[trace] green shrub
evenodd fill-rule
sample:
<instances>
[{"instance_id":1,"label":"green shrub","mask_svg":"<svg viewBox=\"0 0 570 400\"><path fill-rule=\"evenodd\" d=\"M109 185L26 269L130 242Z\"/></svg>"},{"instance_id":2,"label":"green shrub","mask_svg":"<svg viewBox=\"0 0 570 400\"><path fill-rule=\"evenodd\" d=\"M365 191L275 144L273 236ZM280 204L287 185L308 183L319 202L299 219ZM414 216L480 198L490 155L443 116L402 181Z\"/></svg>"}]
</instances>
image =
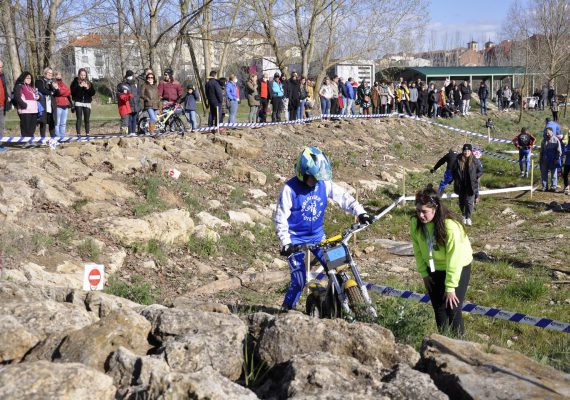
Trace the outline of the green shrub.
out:
<instances>
[{"instance_id":1,"label":"green shrub","mask_svg":"<svg viewBox=\"0 0 570 400\"><path fill-rule=\"evenodd\" d=\"M144 281L143 277L137 275L132 277L130 283L123 281L118 278L111 276L108 280L104 292L110 294L128 299L137 303L145 305L150 305L156 303L160 293L158 289L153 289L150 284Z\"/></svg>"},{"instance_id":2,"label":"green shrub","mask_svg":"<svg viewBox=\"0 0 570 400\"><path fill-rule=\"evenodd\" d=\"M89 238L81 242L77 249L80 257L85 261L98 261L101 254L101 250L100 249L95 242L95 241Z\"/></svg>"},{"instance_id":3,"label":"green shrub","mask_svg":"<svg viewBox=\"0 0 570 400\"><path fill-rule=\"evenodd\" d=\"M76 212L80 212L83 207L89 202L87 199L81 199L76 201L75 201L72 206L72 207Z\"/></svg>"},{"instance_id":4,"label":"green shrub","mask_svg":"<svg viewBox=\"0 0 570 400\"><path fill-rule=\"evenodd\" d=\"M548 289L545 284L544 280L538 278L530 277L520 282L514 282L507 285L504 290L507 295L513 298L526 301L536 301L542 298L548 293Z\"/></svg>"},{"instance_id":5,"label":"green shrub","mask_svg":"<svg viewBox=\"0 0 570 400\"><path fill-rule=\"evenodd\" d=\"M167 255L163 245L158 240L152 239L145 243L136 243L131 246L131 249L136 253L144 253L152 255L155 261L158 265L165 264L167 260Z\"/></svg>"},{"instance_id":6,"label":"green shrub","mask_svg":"<svg viewBox=\"0 0 570 400\"><path fill-rule=\"evenodd\" d=\"M430 307L424 304L410 303L409 300L404 300L388 298L382 300L377 304L378 320L378 324L391 330L398 341L419 348L423 338L433 330L433 313Z\"/></svg>"},{"instance_id":7,"label":"green shrub","mask_svg":"<svg viewBox=\"0 0 570 400\"><path fill-rule=\"evenodd\" d=\"M206 257L215 255L218 251L216 242L210 239L193 237L188 240L187 247L188 251L199 256Z\"/></svg>"}]
</instances>

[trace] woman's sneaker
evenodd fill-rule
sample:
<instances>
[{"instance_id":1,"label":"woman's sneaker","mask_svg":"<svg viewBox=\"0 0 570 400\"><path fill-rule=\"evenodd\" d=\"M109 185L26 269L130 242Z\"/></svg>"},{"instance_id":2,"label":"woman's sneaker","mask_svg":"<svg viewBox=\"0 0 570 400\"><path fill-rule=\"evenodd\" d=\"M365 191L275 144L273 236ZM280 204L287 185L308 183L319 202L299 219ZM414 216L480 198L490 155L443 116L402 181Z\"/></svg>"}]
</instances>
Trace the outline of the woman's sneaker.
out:
<instances>
[{"instance_id":1,"label":"woman's sneaker","mask_svg":"<svg viewBox=\"0 0 570 400\"><path fill-rule=\"evenodd\" d=\"M565 186L564 189L564 194L566 195L570 195L570 186Z\"/></svg>"}]
</instances>

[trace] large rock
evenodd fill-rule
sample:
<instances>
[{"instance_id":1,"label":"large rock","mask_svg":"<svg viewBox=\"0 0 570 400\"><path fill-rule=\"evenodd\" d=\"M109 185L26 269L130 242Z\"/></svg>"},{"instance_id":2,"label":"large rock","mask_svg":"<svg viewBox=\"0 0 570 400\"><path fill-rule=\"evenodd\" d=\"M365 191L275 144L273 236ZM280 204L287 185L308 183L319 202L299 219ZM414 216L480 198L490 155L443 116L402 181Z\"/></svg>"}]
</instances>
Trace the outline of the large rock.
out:
<instances>
[{"instance_id":1,"label":"large rock","mask_svg":"<svg viewBox=\"0 0 570 400\"><path fill-rule=\"evenodd\" d=\"M317 352L294 356L292 360L278 365L270 370L266 379L257 392L262 398L285 399L303 399L307 398L330 399L338 399L348 397L362 399L368 398L373 399L377 398L427 400L444 400L448 397L438 390L431 380L429 375L413 370L407 365L398 364L392 371L388 371L363 365L354 358L349 356L339 356L328 353Z\"/></svg>"},{"instance_id":2,"label":"large rock","mask_svg":"<svg viewBox=\"0 0 570 400\"><path fill-rule=\"evenodd\" d=\"M189 399L198 400L255 400L259 398L248 389L233 382L229 379L223 376L211 367L206 367L201 370L193 373L189 373L173 372L163 376L152 380L149 394L149 398L154 399L167 400L185 400Z\"/></svg>"},{"instance_id":3,"label":"large rock","mask_svg":"<svg viewBox=\"0 0 570 400\"><path fill-rule=\"evenodd\" d=\"M64 362L79 362L101 371L105 371L105 363L112 353L122 346L140 355L144 355L150 347L147 341L151 326L147 320L129 309L113 311L96 323L77 331L72 332L64 338L54 355L54 360Z\"/></svg>"},{"instance_id":4,"label":"large rock","mask_svg":"<svg viewBox=\"0 0 570 400\"><path fill-rule=\"evenodd\" d=\"M305 354L313 352L329 352L334 355L355 357L360 363L377 368L387 368L401 362L414 366L420 356L408 346L397 344L391 331L375 324L349 323L340 319L331 320L311 318L300 313L293 312L268 320L260 338L258 351L261 359L270 366L290 360L296 355Z\"/></svg>"},{"instance_id":5,"label":"large rock","mask_svg":"<svg viewBox=\"0 0 570 400\"><path fill-rule=\"evenodd\" d=\"M131 198L135 196L135 194L127 188L125 184L116 181L98 178L91 175L88 179L74 183L70 186L83 198L98 201L125 199Z\"/></svg>"},{"instance_id":6,"label":"large rock","mask_svg":"<svg viewBox=\"0 0 570 400\"><path fill-rule=\"evenodd\" d=\"M241 374L243 359L242 347L248 330L246 325L237 316L224 314L180 309L173 309L159 308L151 306L146 308L141 312L152 324L152 338L162 344L166 360L172 369L188 371L197 371L207 366L211 366L225 376L234 380L238 379Z\"/></svg>"},{"instance_id":7,"label":"large rock","mask_svg":"<svg viewBox=\"0 0 570 400\"><path fill-rule=\"evenodd\" d=\"M0 367L0 398L6 400L20 400L25 399L29 400L56 399L68 400L85 399L115 400L116 389L113 385L113 379L98 371L78 363L55 364L47 361L37 361Z\"/></svg>"},{"instance_id":8,"label":"large rock","mask_svg":"<svg viewBox=\"0 0 570 400\"><path fill-rule=\"evenodd\" d=\"M8 221L15 220L20 213L24 211L32 208L34 191L25 181L19 180L13 180L15 181L0 182L0 215L5 216Z\"/></svg>"},{"instance_id":9,"label":"large rock","mask_svg":"<svg viewBox=\"0 0 570 400\"><path fill-rule=\"evenodd\" d=\"M68 303L59 303L49 300L34 301L25 301L1 302L0 307L0 353L0 362L18 361L36 344L50 335L82 328L91 324L97 320L96 316L87 312L84 308Z\"/></svg>"},{"instance_id":10,"label":"large rock","mask_svg":"<svg viewBox=\"0 0 570 400\"><path fill-rule=\"evenodd\" d=\"M106 227L109 233L124 245L131 245L135 243L143 243L153 239L168 244L181 244L185 243L193 232L194 228L194 223L187 210L172 209L163 212L151 214L143 219L119 218L114 218L106 220Z\"/></svg>"},{"instance_id":11,"label":"large rock","mask_svg":"<svg viewBox=\"0 0 570 400\"><path fill-rule=\"evenodd\" d=\"M131 386L137 386L144 390L148 389L152 375L160 377L170 372L170 369L164 360L156 356L140 356L123 347L119 347L112 355L109 359L108 363L107 374L113 378L114 383L118 388L127 389Z\"/></svg>"},{"instance_id":12,"label":"large rock","mask_svg":"<svg viewBox=\"0 0 570 400\"><path fill-rule=\"evenodd\" d=\"M57 273L46 271L44 267L31 262L21 266L18 270L11 269L6 271L6 276L20 283L29 283L33 285L47 285L73 288L78 289L82 287L83 283L83 272L67 273Z\"/></svg>"},{"instance_id":13,"label":"large rock","mask_svg":"<svg viewBox=\"0 0 570 400\"><path fill-rule=\"evenodd\" d=\"M570 399L570 375L536 362L517 352L498 347L451 339L440 335L435 334L424 340L421 350L420 370L429 373L436 385L453 399L561 399Z\"/></svg>"},{"instance_id":14,"label":"large rock","mask_svg":"<svg viewBox=\"0 0 570 400\"><path fill-rule=\"evenodd\" d=\"M230 136L215 135L214 142L220 144L224 147L226 153L231 156L243 158L257 158L261 153L263 149L261 142L253 137L254 136L244 134L241 138Z\"/></svg>"},{"instance_id":15,"label":"large rock","mask_svg":"<svg viewBox=\"0 0 570 400\"><path fill-rule=\"evenodd\" d=\"M194 165L190 164L178 164L174 167L181 172L181 177L188 180L192 182L197 182L202 183L210 181L212 177L202 169Z\"/></svg>"},{"instance_id":16,"label":"large rock","mask_svg":"<svg viewBox=\"0 0 570 400\"><path fill-rule=\"evenodd\" d=\"M216 217L205 211L202 211L196 215L201 223L207 227L212 228L220 227L221 228L230 228L230 224Z\"/></svg>"}]
</instances>

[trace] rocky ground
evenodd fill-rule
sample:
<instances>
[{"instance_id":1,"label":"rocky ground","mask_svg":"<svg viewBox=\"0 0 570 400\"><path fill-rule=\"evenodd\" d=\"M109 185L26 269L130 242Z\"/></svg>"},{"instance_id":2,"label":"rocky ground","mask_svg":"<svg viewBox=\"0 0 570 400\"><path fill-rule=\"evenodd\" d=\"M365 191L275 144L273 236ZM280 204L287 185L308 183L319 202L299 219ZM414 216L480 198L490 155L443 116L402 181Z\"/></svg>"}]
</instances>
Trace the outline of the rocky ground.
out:
<instances>
[{"instance_id":1,"label":"rocky ground","mask_svg":"<svg viewBox=\"0 0 570 400\"><path fill-rule=\"evenodd\" d=\"M232 311L253 311L255 305L279 307L289 268L280 256L271 220L275 203L285 180L292 176L294 160L304 145L315 145L326 150L333 162L335 181L347 188L374 213L400 196L405 174L408 191L425 182L428 168L452 146L459 146L466 138L404 119L329 121L180 137L114 139L60 146L54 151L46 149L11 150L0 158L0 243L4 297L3 326L11 326L2 343L22 343L3 350L2 397L22 398L30 394L7 384L24 371L37 371L53 387L61 376L70 375L100 384L101 396L135 397L137 393L152 398L184 398L193 392L197 398L280 398L291 397L338 398L340 382L348 382L354 397L441 398L438 388L454 398L482 397L517 398L506 386L493 391L472 380L472 376L495 376L504 369L503 379L522 375L531 388L525 397L552 398L570 395L567 374L553 383L551 374L560 374L525 359L519 371L508 361L513 355L472 345L469 355L462 355L463 344L435 336L425 343L421 358L410 348L395 343L390 332L378 326L331 321L312 321L296 313L278 317L261 313L241 317L228 314L227 303ZM501 257L544 265L562 285L568 280L567 243L569 214L564 212L563 195L537 193L523 208L508 208L495 199L486 219L469 231L476 251ZM354 249L366 279L378 283L395 278L416 286L418 281L407 241L407 214L398 211L360 236ZM84 262L103 263L111 279L148 282L154 299L165 306L141 306L101 294L81 292ZM244 388L243 357L250 351L249 358L265 364L264 379L256 383L255 393ZM328 233L336 233L352 221L332 207L327 218ZM91 354L82 344L86 334L118 336L109 343L98 343ZM207 337L219 334L225 338L224 348L203 347ZM321 332L316 337L304 343L296 343L298 332ZM382 337L390 354L374 354L382 346L371 345ZM462 365L454 372L447 372L449 356ZM67 398L81 398L82 384L62 390L80 390ZM171 167L182 172L178 181L167 176ZM295 334L280 331L290 324ZM207 380L213 392L203 392ZM517 202L515 194L501 197ZM409 387L404 383L414 381L420 386ZM530 214L545 214L531 220ZM45 360L58 362L52 368ZM43 318L45 326L34 325Z\"/></svg>"}]
</instances>

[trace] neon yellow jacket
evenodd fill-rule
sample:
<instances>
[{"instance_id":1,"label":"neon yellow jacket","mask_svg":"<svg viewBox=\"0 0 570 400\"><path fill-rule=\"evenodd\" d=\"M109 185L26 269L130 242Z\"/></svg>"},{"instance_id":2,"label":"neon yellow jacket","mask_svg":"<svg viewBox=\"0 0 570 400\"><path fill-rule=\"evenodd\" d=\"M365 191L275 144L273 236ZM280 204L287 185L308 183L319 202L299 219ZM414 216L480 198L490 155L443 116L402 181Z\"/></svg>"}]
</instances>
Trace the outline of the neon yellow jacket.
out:
<instances>
[{"instance_id":1,"label":"neon yellow jacket","mask_svg":"<svg viewBox=\"0 0 570 400\"><path fill-rule=\"evenodd\" d=\"M470 264L473 260L472 249L468 238L463 227L457 222L451 219L446 219L445 224L447 232L447 239L445 247L434 244L433 257L436 271L446 271L446 277L445 282L446 292L453 292L458 285L461 276L462 268ZM412 216L410 224L410 234L411 238L418 271L423 278L428 277L429 265L429 251L426 238L423 233L423 228L417 229L417 218ZM428 234L433 237L434 224L430 222L426 225L428 230Z\"/></svg>"}]
</instances>

